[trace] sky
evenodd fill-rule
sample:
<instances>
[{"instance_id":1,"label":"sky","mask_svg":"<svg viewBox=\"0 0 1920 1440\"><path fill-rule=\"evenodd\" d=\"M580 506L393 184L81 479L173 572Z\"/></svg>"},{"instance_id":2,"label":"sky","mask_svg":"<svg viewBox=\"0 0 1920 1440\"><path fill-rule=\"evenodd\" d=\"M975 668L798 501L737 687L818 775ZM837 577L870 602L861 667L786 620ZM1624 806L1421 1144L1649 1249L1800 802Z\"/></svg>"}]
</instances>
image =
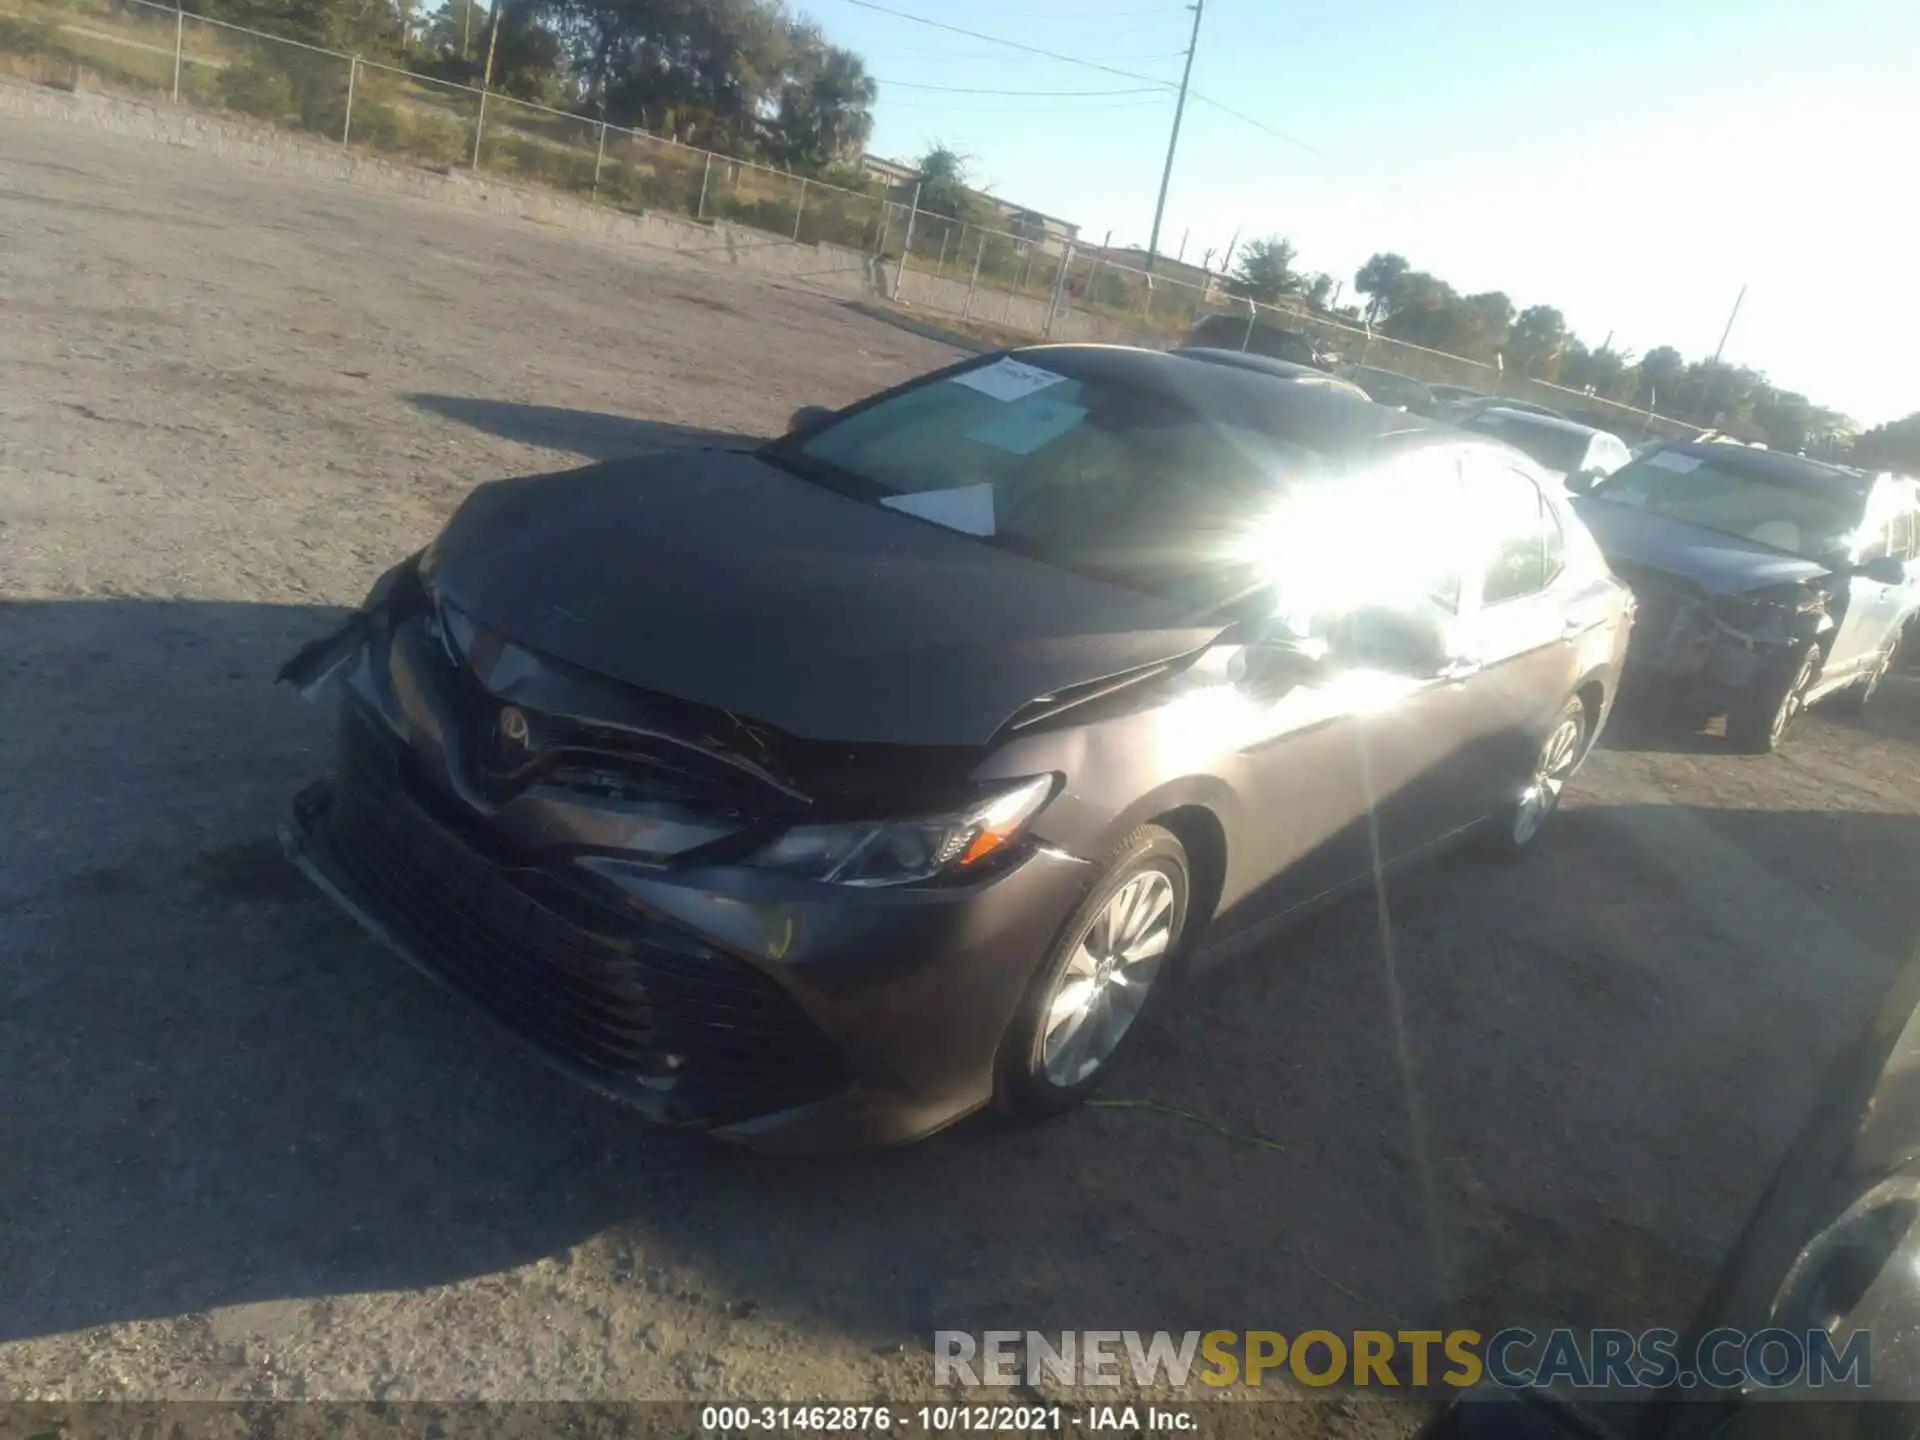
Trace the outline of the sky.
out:
<instances>
[{"instance_id":1,"label":"sky","mask_svg":"<svg viewBox=\"0 0 1920 1440\"><path fill-rule=\"evenodd\" d=\"M1233 237L1288 236L1303 266L1347 282L1372 252L1395 250L1465 293L1503 289L1517 305L1554 304L1581 338L1638 353L1669 343L1691 359L1713 354L1742 283L1748 287L1724 355L1869 426L1920 409L1920 377L1906 336L1919 335L1920 3L1908 0L1484 0L1363 0L1349 5L1206 0L1185 114L1161 236L1162 252L1219 261ZM970 157L975 181L1002 198L1075 222L1092 242L1146 243L1174 110L1170 89L943 31L842 0L803 0L830 40L858 51L881 84L872 151L909 162L939 141ZM1178 0L883 0L889 8L1177 84L1194 13Z\"/></svg>"}]
</instances>

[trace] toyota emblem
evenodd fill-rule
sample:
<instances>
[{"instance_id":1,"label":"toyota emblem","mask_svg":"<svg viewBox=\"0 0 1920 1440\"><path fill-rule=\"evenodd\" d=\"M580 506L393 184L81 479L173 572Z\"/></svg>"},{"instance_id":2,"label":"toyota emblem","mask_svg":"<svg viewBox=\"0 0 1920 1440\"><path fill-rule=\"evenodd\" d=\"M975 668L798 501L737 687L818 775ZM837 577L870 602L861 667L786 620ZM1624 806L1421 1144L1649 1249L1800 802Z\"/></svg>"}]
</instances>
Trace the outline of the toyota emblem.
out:
<instances>
[{"instance_id":1,"label":"toyota emblem","mask_svg":"<svg viewBox=\"0 0 1920 1440\"><path fill-rule=\"evenodd\" d=\"M526 715L516 707L504 707L498 715L498 732L503 748L514 749L525 747L529 741L530 729Z\"/></svg>"}]
</instances>

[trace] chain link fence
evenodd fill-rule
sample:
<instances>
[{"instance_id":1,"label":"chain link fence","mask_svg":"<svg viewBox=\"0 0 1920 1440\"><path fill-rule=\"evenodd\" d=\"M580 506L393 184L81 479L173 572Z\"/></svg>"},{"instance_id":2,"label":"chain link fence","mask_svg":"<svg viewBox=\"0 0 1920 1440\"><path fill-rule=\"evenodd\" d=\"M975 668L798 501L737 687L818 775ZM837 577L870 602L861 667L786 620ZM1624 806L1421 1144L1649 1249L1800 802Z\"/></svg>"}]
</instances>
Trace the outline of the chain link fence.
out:
<instances>
[{"instance_id":1,"label":"chain link fence","mask_svg":"<svg viewBox=\"0 0 1920 1440\"><path fill-rule=\"evenodd\" d=\"M1188 338L1202 322L1243 324L1238 348L1262 349L1261 335L1289 331L1340 362L1388 369L1424 382L1539 403L1631 438L1690 436L1695 428L1650 412L1377 334L1299 306L1258 305L1226 295L1218 276L1199 283L1122 264L1056 233L1024 234L922 210L918 198L853 190L501 94L428 77L400 67L290 41L146 0L0 0L0 63L17 72L77 85L83 75L114 89L247 117L390 158L442 169L462 167L558 189L622 210L660 212L743 225L798 244L838 246L876 261L893 300L1019 335L1168 347Z\"/></svg>"}]
</instances>

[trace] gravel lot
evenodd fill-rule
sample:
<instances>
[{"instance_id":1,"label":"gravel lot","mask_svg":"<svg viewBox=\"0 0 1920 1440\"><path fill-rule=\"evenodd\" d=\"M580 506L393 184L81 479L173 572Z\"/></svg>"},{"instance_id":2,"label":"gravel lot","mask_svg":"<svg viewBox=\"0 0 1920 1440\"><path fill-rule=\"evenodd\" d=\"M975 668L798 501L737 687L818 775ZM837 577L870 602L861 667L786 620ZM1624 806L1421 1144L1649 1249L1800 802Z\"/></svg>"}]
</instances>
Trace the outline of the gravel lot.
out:
<instances>
[{"instance_id":1,"label":"gravel lot","mask_svg":"<svg viewBox=\"0 0 1920 1440\"><path fill-rule=\"evenodd\" d=\"M1798 1122L1822 1065L1864 1019L1920 922L1920 683L1900 680L1866 721L1814 718L1786 756L1748 761L1705 739L1617 740L1591 764L1544 851L1518 871L1456 858L1392 886L1393 958L1408 1023L1403 1052L1390 1022L1388 969L1373 907L1348 905L1226 971L1153 1030L1111 1097L1161 1105L1089 1109L1035 1131L972 1122L912 1150L831 1162L776 1162L653 1130L555 1080L305 892L268 838L291 792L326 763L327 717L268 683L278 662L430 532L473 482L718 432L768 433L799 403L842 403L951 354L803 288L50 122L0 118L0 1035L0 1394L53 1397L860 1397L926 1393L933 1328L1346 1328L1422 1320L1632 1323L1683 1318ZM1315 1407L1330 1434L1375 1423L1348 1408Z\"/></svg>"}]
</instances>

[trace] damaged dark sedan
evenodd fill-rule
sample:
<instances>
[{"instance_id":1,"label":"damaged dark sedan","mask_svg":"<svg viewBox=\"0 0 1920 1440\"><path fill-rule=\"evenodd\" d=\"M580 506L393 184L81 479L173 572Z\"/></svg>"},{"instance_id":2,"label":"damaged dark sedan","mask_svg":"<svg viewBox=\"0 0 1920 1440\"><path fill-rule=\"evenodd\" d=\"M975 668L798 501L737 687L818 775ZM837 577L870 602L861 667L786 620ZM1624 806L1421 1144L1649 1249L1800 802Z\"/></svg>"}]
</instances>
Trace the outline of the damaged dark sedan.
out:
<instances>
[{"instance_id":1,"label":"damaged dark sedan","mask_svg":"<svg viewBox=\"0 0 1920 1440\"><path fill-rule=\"evenodd\" d=\"M593 1088L663 1121L787 1151L912 1140L990 1103L1022 1116L1059 1111L1093 1090L1185 971L1469 831L1510 855L1530 847L1608 715L1631 606L1578 521L1522 456L1346 395L1168 354L1114 347L1051 346L971 359L832 414L817 412L759 449L681 451L479 487L425 551L388 572L344 629L308 645L282 672L311 696L332 680L342 693L337 771L300 794L285 838L296 863L369 929Z\"/></svg>"},{"instance_id":2,"label":"damaged dark sedan","mask_svg":"<svg viewBox=\"0 0 1920 1440\"><path fill-rule=\"evenodd\" d=\"M1779 747L1804 709L1827 696L1856 711L1870 703L1895 661L1920 605L1920 483L1894 474L1877 474L1780 453L1708 442L1665 445L1599 480L1583 476L1577 508L1613 566L1639 597L1640 615L1628 664L1633 683L1695 719L1724 713L1729 743L1745 752L1766 753Z\"/></svg>"}]
</instances>

